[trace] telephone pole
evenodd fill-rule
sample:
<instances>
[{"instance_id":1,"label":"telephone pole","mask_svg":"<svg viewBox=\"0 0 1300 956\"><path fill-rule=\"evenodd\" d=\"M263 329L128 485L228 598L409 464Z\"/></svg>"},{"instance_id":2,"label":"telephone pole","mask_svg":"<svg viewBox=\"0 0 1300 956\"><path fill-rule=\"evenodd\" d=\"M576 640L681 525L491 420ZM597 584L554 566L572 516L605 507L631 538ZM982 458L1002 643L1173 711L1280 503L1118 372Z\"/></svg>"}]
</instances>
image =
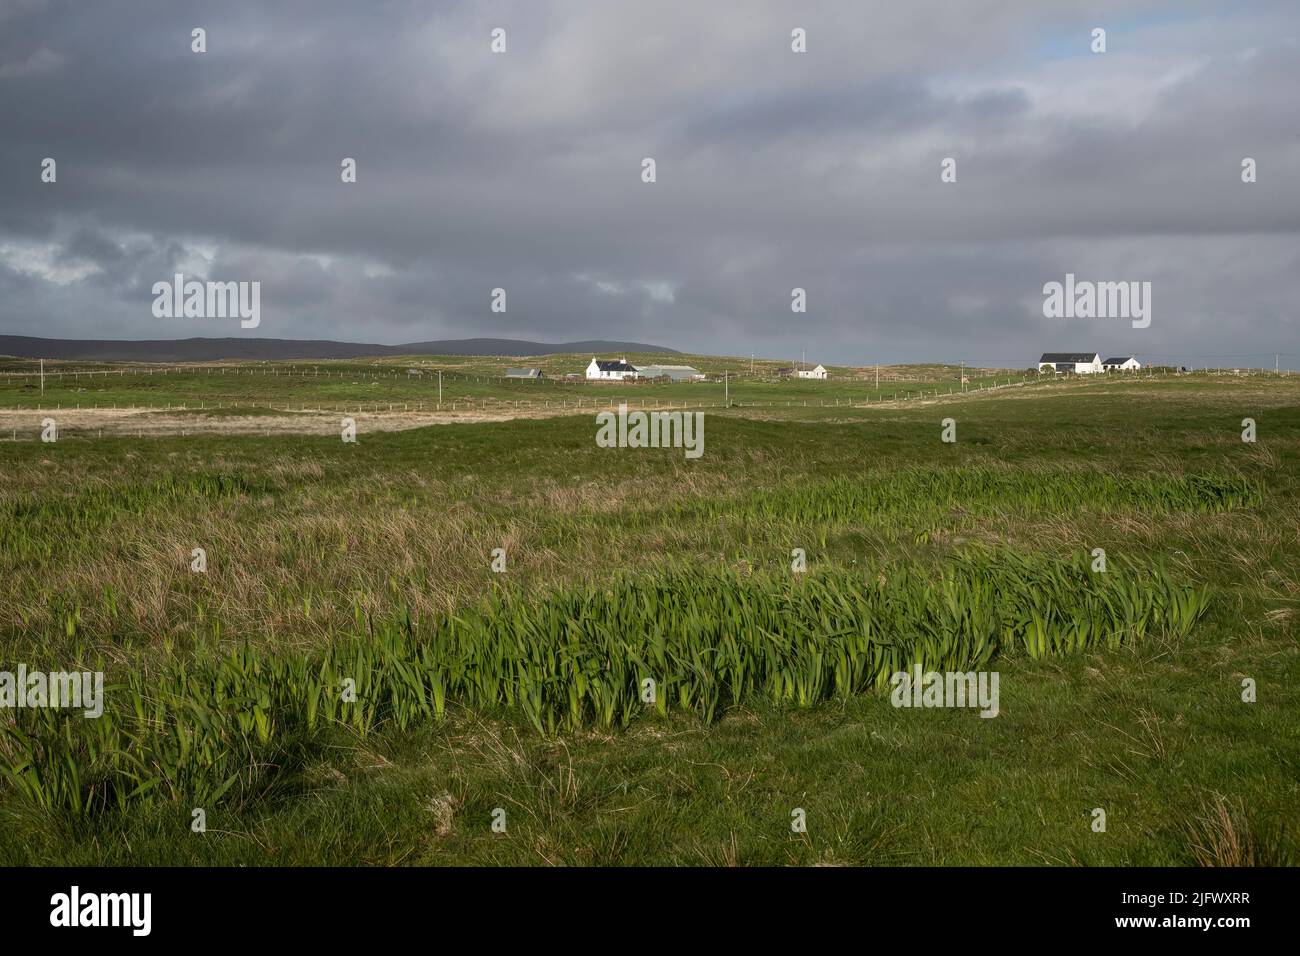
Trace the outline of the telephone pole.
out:
<instances>
[{"instance_id":1,"label":"telephone pole","mask_svg":"<svg viewBox=\"0 0 1300 956\"><path fill-rule=\"evenodd\" d=\"M724 370L724 407L729 408L729 371Z\"/></svg>"},{"instance_id":2,"label":"telephone pole","mask_svg":"<svg viewBox=\"0 0 1300 956\"><path fill-rule=\"evenodd\" d=\"M442 401L442 372L440 369L438 372L438 401L440 405Z\"/></svg>"},{"instance_id":3,"label":"telephone pole","mask_svg":"<svg viewBox=\"0 0 1300 956\"><path fill-rule=\"evenodd\" d=\"M1280 354L1275 352L1275 374L1280 374L1280 363L1279 365Z\"/></svg>"}]
</instances>

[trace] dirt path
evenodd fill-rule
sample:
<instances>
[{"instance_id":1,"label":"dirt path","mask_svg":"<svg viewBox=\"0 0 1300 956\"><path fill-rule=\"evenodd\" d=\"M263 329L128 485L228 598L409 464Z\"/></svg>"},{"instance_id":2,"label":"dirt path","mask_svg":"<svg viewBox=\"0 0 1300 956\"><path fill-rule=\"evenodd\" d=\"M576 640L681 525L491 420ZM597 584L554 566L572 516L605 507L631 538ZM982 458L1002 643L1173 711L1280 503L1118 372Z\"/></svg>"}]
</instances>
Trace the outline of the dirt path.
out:
<instances>
[{"instance_id":1,"label":"dirt path","mask_svg":"<svg viewBox=\"0 0 1300 956\"><path fill-rule=\"evenodd\" d=\"M0 440L39 440L45 419L54 419L59 435L123 435L148 436L310 434L338 436L343 418L353 418L359 434L368 431L396 431L441 424L460 424L571 416L590 417L603 410L616 411L617 401L605 408L562 406L540 407L477 407L436 411L290 411L261 409L215 413L196 410L136 409L0 409ZM653 404L641 407L654 411Z\"/></svg>"},{"instance_id":2,"label":"dirt path","mask_svg":"<svg viewBox=\"0 0 1300 956\"><path fill-rule=\"evenodd\" d=\"M292 412L259 410L253 414L207 414L197 411L192 412L143 409L122 409L0 410L0 440L25 439L38 440L44 419L54 419L60 432L150 436L216 434L338 434L344 417L354 418L359 432L401 430L439 424L504 421L516 418L537 418L577 413L571 409L472 410L432 412Z\"/></svg>"}]
</instances>

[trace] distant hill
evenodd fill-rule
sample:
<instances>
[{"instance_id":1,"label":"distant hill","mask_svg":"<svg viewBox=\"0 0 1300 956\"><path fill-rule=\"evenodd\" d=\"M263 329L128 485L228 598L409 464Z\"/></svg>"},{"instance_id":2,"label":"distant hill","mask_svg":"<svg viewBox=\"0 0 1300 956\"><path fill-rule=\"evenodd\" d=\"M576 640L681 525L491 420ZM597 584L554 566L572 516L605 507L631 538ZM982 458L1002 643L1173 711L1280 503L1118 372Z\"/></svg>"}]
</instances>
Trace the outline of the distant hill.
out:
<instances>
[{"instance_id":1,"label":"distant hill","mask_svg":"<svg viewBox=\"0 0 1300 956\"><path fill-rule=\"evenodd\" d=\"M23 358L70 359L76 360L178 362L232 359L248 360L341 359L406 355L456 355L533 356L568 353L606 354L632 352L678 354L677 350L647 344L596 340L550 344L519 340L484 338L432 341L391 346L326 340L296 340L265 338L192 338L172 340L64 340L22 336L0 335L0 354Z\"/></svg>"}]
</instances>

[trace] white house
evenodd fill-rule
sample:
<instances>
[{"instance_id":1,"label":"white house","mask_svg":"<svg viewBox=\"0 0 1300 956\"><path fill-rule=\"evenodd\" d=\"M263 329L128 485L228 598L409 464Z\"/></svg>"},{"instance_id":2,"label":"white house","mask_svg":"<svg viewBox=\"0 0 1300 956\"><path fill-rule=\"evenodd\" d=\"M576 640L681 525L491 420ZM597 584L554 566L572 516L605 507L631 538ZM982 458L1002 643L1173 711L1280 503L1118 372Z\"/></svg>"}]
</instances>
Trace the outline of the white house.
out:
<instances>
[{"instance_id":1,"label":"white house","mask_svg":"<svg viewBox=\"0 0 1300 956\"><path fill-rule=\"evenodd\" d=\"M1105 371L1129 371L1140 370L1142 366L1135 357L1129 356L1127 357L1113 357L1105 359L1102 364Z\"/></svg>"},{"instance_id":2,"label":"white house","mask_svg":"<svg viewBox=\"0 0 1300 956\"><path fill-rule=\"evenodd\" d=\"M637 369L626 362L625 358L618 360L599 360L594 357L586 370L586 376L587 380L616 381L638 377L639 373Z\"/></svg>"},{"instance_id":3,"label":"white house","mask_svg":"<svg viewBox=\"0 0 1300 956\"><path fill-rule=\"evenodd\" d=\"M702 380L706 377L698 370L692 367L683 365L650 365L637 368L637 372L640 377L649 379L660 378L667 378L673 381L695 381Z\"/></svg>"},{"instance_id":4,"label":"white house","mask_svg":"<svg viewBox=\"0 0 1300 956\"><path fill-rule=\"evenodd\" d=\"M1039 362L1039 372L1052 371L1058 373L1090 374L1103 372L1103 367L1099 353L1043 353Z\"/></svg>"},{"instance_id":5,"label":"white house","mask_svg":"<svg viewBox=\"0 0 1300 956\"><path fill-rule=\"evenodd\" d=\"M827 369L819 363L814 369L800 369L795 372L795 376L799 378L810 379L827 379Z\"/></svg>"}]
</instances>

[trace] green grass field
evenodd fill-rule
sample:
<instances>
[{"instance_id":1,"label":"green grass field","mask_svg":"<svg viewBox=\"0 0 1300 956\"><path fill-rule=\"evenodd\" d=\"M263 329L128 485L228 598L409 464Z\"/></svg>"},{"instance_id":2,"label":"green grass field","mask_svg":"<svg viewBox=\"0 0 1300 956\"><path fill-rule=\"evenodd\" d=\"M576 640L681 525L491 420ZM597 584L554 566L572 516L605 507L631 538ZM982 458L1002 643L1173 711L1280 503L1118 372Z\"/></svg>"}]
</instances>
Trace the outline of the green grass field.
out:
<instances>
[{"instance_id":1,"label":"green grass field","mask_svg":"<svg viewBox=\"0 0 1300 956\"><path fill-rule=\"evenodd\" d=\"M668 361L693 365L716 381L701 383L684 382L592 383L564 380L565 373L581 373L591 357L580 355L544 356L527 362L546 371L547 379L505 379L506 368L523 360L454 356L358 362L215 363L198 367L125 365L103 367L80 363L48 363L43 392L36 364L29 361L0 362L0 407L12 409L137 408L222 408L268 406L291 408L410 410L421 406L431 410L439 401L439 371L442 379L441 404L545 403L684 402L711 405L725 400L756 404L876 402L962 390L959 368L939 366L881 367L878 386L874 370L831 369L833 380L813 381L777 376L778 362L691 356L656 357L650 354L628 356L634 362ZM1024 371L968 370L967 390L1035 378Z\"/></svg>"},{"instance_id":2,"label":"green grass field","mask_svg":"<svg viewBox=\"0 0 1300 956\"><path fill-rule=\"evenodd\" d=\"M0 862L16 864L1295 864L1300 854L1300 381L1294 376L1173 376L1037 383L1013 372L959 373L939 366L882 370L882 377L792 383L740 359L677 358L735 382L616 386L501 381L499 359L441 359L446 401L677 402L705 408L705 451L597 448L592 412L360 433L356 445L322 434L123 436L73 428L42 444L36 407L196 405L234 419L271 407L436 402L436 379L406 373L422 361L360 363L196 369L48 378L41 398L28 376L0 376L0 408L9 409L0 458L0 669L103 670L112 689L100 720L49 710L0 711ZM893 707L888 677L910 666L1000 673L1000 712ZM548 371L577 370L589 357L559 357ZM192 549L206 550L207 573L190 572ZM956 420L957 442L940 441L942 419ZM1258 441L1241 441L1244 417L1257 421ZM791 572L792 549L806 552L807 572ZM1106 549L1106 573L1091 570L1094 548ZM792 832L793 811L805 811L807 832ZM194 809L205 811L206 833L191 830Z\"/></svg>"}]
</instances>

